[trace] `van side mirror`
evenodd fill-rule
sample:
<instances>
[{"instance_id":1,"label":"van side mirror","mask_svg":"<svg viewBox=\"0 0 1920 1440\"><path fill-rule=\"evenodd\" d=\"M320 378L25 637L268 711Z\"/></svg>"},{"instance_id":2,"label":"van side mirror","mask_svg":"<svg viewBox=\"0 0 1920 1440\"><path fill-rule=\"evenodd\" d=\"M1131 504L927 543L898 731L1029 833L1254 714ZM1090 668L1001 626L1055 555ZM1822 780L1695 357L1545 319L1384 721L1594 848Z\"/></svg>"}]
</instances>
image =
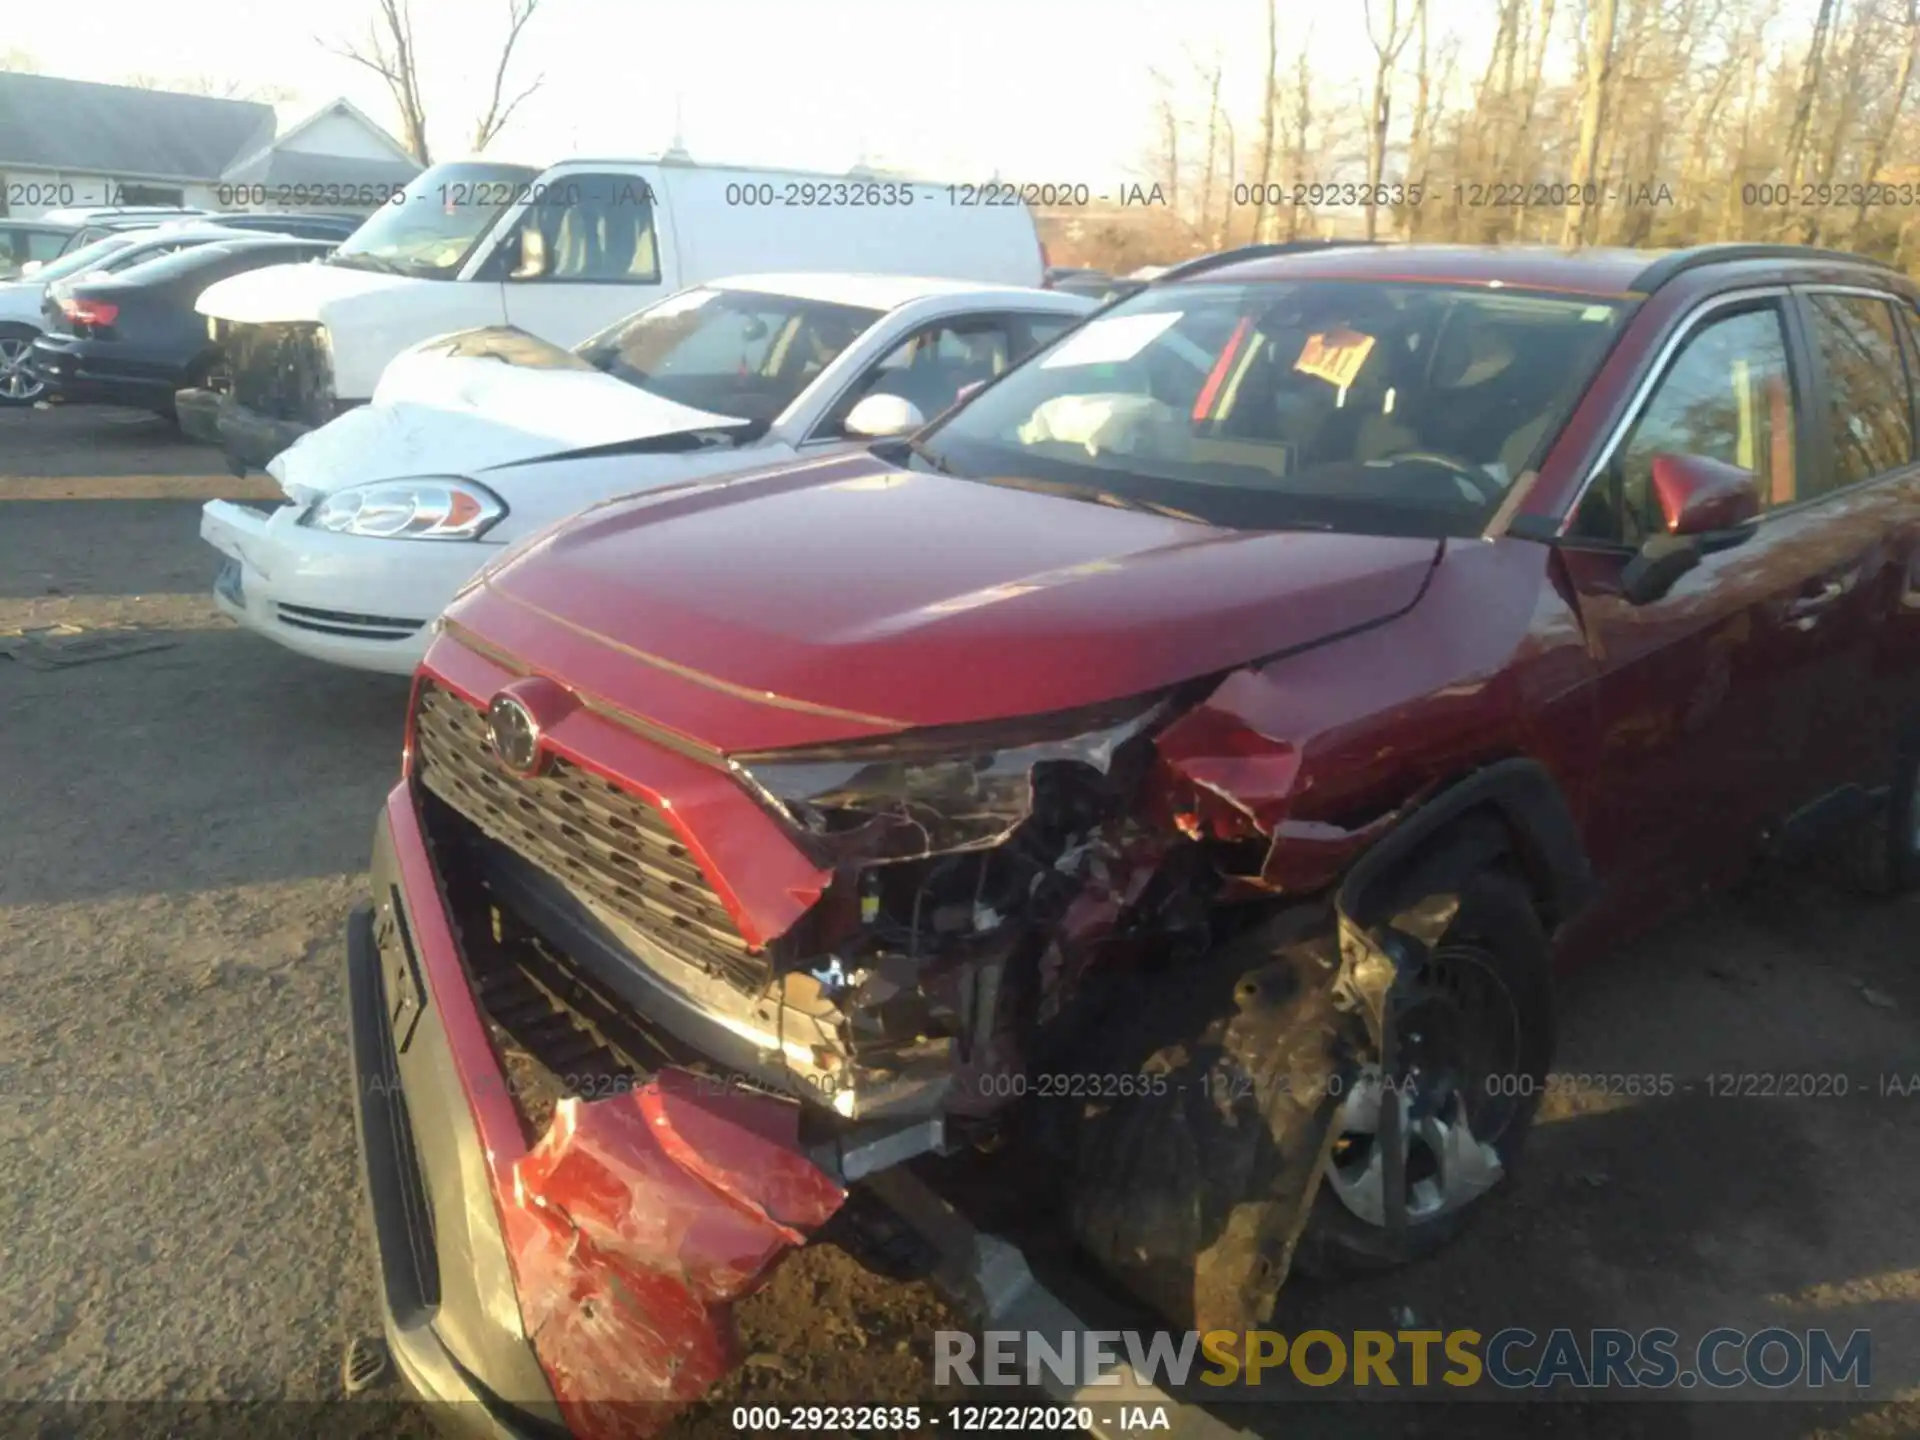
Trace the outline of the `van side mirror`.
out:
<instances>
[{"instance_id":1,"label":"van side mirror","mask_svg":"<svg viewBox=\"0 0 1920 1440\"><path fill-rule=\"evenodd\" d=\"M45 266L45 261L29 261L22 266L19 273L24 278L30 278L38 274Z\"/></svg>"},{"instance_id":2,"label":"van side mirror","mask_svg":"<svg viewBox=\"0 0 1920 1440\"><path fill-rule=\"evenodd\" d=\"M1740 544L1752 534L1752 524L1760 512L1758 477L1751 470L1699 455L1658 454L1651 461L1652 490L1667 532L1649 538L1621 573L1622 596L1633 604L1645 604L1664 596L1682 576L1698 565L1703 554Z\"/></svg>"},{"instance_id":3,"label":"van side mirror","mask_svg":"<svg viewBox=\"0 0 1920 1440\"><path fill-rule=\"evenodd\" d=\"M925 418L920 410L908 400L894 395L879 394L867 396L855 405L843 423L846 434L865 438L882 439L908 434L921 428L925 423Z\"/></svg>"}]
</instances>

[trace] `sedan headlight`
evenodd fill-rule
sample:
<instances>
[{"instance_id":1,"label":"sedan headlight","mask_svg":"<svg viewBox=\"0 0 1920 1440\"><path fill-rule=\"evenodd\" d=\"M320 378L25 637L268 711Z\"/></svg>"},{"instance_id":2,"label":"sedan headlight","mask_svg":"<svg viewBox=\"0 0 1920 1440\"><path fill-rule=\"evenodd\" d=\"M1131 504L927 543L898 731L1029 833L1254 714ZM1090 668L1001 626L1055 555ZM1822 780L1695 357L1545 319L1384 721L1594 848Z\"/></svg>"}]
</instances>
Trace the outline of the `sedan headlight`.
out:
<instances>
[{"instance_id":1,"label":"sedan headlight","mask_svg":"<svg viewBox=\"0 0 1920 1440\"><path fill-rule=\"evenodd\" d=\"M1147 728L1162 712L1154 697L1142 697L1099 709L986 727L969 727L835 747L735 755L729 762L737 778L833 861L892 862L991 847L1004 841L1033 811L1035 769L1053 763L1078 763L1106 775L1120 746Z\"/></svg>"},{"instance_id":2,"label":"sedan headlight","mask_svg":"<svg viewBox=\"0 0 1920 1440\"><path fill-rule=\"evenodd\" d=\"M325 496L299 522L322 531L368 537L440 540L475 540L506 516L507 506L492 492L470 480L438 477L374 483L346 488Z\"/></svg>"}]
</instances>

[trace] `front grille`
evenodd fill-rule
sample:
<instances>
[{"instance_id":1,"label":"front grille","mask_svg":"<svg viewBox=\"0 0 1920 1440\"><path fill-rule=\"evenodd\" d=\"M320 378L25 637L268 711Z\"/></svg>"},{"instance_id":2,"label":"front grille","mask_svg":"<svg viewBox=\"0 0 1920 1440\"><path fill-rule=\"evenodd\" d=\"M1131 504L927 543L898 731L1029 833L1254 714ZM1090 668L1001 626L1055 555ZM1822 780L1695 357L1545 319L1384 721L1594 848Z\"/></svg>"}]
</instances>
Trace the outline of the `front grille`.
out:
<instances>
[{"instance_id":1,"label":"front grille","mask_svg":"<svg viewBox=\"0 0 1920 1440\"><path fill-rule=\"evenodd\" d=\"M560 881L591 910L628 927L678 957L745 988L759 990L772 974L767 957L749 946L698 865L665 818L651 806L617 786L555 756L546 772L530 778L511 775L496 764L482 713L446 691L423 682L416 718L415 774L422 784L485 834Z\"/></svg>"},{"instance_id":2,"label":"front grille","mask_svg":"<svg viewBox=\"0 0 1920 1440\"><path fill-rule=\"evenodd\" d=\"M320 324L304 322L232 323L226 328L222 359L232 378L232 394L237 402L259 415L318 427L333 418L335 397L331 361Z\"/></svg>"},{"instance_id":3,"label":"front grille","mask_svg":"<svg viewBox=\"0 0 1920 1440\"><path fill-rule=\"evenodd\" d=\"M337 637L391 641L404 639L417 633L428 622L424 620L369 615L299 606L282 603L276 606L280 622L299 629Z\"/></svg>"}]
</instances>

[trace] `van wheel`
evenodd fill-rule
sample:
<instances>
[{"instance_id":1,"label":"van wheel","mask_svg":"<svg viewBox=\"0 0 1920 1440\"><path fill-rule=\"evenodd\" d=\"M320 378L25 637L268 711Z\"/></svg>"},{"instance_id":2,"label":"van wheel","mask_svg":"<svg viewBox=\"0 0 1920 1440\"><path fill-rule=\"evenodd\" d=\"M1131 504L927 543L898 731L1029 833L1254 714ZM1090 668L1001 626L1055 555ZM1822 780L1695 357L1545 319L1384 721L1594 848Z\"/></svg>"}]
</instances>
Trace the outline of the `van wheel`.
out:
<instances>
[{"instance_id":1,"label":"van wheel","mask_svg":"<svg viewBox=\"0 0 1920 1440\"><path fill-rule=\"evenodd\" d=\"M1472 878L1460 892L1458 910L1418 970L1402 977L1394 1013L1397 1053L1391 1078L1369 1064L1341 1098L1327 1170L1293 1260L1300 1272L1321 1279L1388 1269L1427 1257L1454 1238L1517 1159L1544 1089L1554 1043L1549 942L1528 893L1517 879L1491 871ZM1387 1225L1391 1163L1383 1135L1397 1136L1403 1221L1396 1232ZM1397 1124L1384 1112L1390 1104L1398 1108Z\"/></svg>"},{"instance_id":2,"label":"van wheel","mask_svg":"<svg viewBox=\"0 0 1920 1440\"><path fill-rule=\"evenodd\" d=\"M1842 882L1859 893L1878 898L1899 895L1920 887L1920 738L1909 738L1897 755L1887 803L1871 815L1851 826L1839 840L1836 852Z\"/></svg>"},{"instance_id":3,"label":"van wheel","mask_svg":"<svg viewBox=\"0 0 1920 1440\"><path fill-rule=\"evenodd\" d=\"M46 388L44 381L32 364L32 347L38 332L29 327L9 324L0 326L0 407L15 407L33 404L44 395Z\"/></svg>"}]
</instances>

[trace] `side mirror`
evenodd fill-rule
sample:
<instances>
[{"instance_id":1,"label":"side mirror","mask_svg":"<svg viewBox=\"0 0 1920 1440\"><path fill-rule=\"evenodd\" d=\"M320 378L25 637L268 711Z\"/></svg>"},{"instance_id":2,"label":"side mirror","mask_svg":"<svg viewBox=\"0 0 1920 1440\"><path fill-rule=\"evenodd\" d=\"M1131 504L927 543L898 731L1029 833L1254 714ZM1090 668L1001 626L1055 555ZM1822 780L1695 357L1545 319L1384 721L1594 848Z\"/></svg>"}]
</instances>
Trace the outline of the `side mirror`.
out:
<instances>
[{"instance_id":1,"label":"side mirror","mask_svg":"<svg viewBox=\"0 0 1920 1440\"><path fill-rule=\"evenodd\" d=\"M920 429L925 423L925 418L919 409L903 397L879 394L867 396L855 405L843 425L849 435L878 439L904 435Z\"/></svg>"},{"instance_id":2,"label":"side mirror","mask_svg":"<svg viewBox=\"0 0 1920 1440\"><path fill-rule=\"evenodd\" d=\"M22 278L30 278L38 274L44 268L46 261L29 261L22 266L19 273Z\"/></svg>"},{"instance_id":3,"label":"side mirror","mask_svg":"<svg viewBox=\"0 0 1920 1440\"><path fill-rule=\"evenodd\" d=\"M976 380L960 387L950 408L957 408L967 402L984 388L988 382L984 380Z\"/></svg>"},{"instance_id":4,"label":"side mirror","mask_svg":"<svg viewBox=\"0 0 1920 1440\"><path fill-rule=\"evenodd\" d=\"M1651 462L1652 487L1669 535L1685 537L1734 530L1755 519L1760 511L1758 476L1748 469L1697 455L1657 454Z\"/></svg>"},{"instance_id":5,"label":"side mirror","mask_svg":"<svg viewBox=\"0 0 1920 1440\"><path fill-rule=\"evenodd\" d=\"M1682 576L1698 565L1704 553L1737 544L1751 533L1748 528L1760 511L1758 477L1750 470L1698 455L1658 454L1651 463L1652 489L1668 533L1649 538L1621 573L1622 596L1632 604L1644 604L1664 596Z\"/></svg>"}]
</instances>

